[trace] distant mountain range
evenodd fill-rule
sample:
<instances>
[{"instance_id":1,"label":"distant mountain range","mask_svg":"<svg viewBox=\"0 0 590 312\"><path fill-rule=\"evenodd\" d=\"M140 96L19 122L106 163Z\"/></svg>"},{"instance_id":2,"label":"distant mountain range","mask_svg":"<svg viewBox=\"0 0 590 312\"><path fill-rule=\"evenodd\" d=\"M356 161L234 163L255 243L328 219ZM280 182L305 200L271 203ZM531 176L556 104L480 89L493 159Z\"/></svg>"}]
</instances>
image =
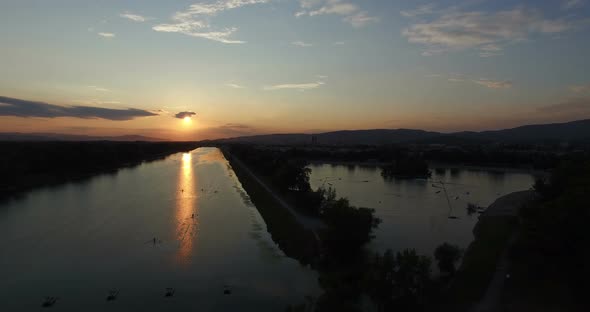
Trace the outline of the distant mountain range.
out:
<instances>
[{"instance_id":1,"label":"distant mountain range","mask_svg":"<svg viewBox=\"0 0 590 312\"><path fill-rule=\"evenodd\" d=\"M315 143L321 145L377 145L403 143L441 144L481 144L498 142L509 143L547 143L570 142L590 142L590 119L561 123L534 125L529 125L508 129L491 131L443 133L420 130L402 129L347 130L314 134L274 134L239 137L217 140L217 142L228 143L241 143L293 145L299 145Z\"/></svg>"},{"instance_id":2,"label":"distant mountain range","mask_svg":"<svg viewBox=\"0 0 590 312\"><path fill-rule=\"evenodd\" d=\"M508 143L557 143L561 142L580 143L590 143L590 119L561 123L529 125L508 129L491 131L443 133L420 130L402 129L345 130L315 134L278 134L247 136L215 140L210 142L229 143L247 143L277 145L302 145L315 143L321 145L377 145L407 143L426 144L483 144L499 142ZM0 141L166 141L162 139L138 135L110 136L93 136L50 133L0 133Z\"/></svg>"},{"instance_id":3,"label":"distant mountain range","mask_svg":"<svg viewBox=\"0 0 590 312\"><path fill-rule=\"evenodd\" d=\"M164 141L164 140L156 138L137 135L111 136L96 136L76 135L52 133L0 133L0 141Z\"/></svg>"}]
</instances>

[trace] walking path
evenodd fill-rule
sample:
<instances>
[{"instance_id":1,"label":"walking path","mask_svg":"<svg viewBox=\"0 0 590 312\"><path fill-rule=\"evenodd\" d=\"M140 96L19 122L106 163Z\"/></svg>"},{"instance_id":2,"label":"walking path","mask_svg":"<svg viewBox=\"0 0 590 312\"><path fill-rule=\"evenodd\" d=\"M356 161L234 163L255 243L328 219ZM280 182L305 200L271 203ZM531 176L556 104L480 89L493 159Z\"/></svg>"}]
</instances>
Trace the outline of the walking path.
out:
<instances>
[{"instance_id":1,"label":"walking path","mask_svg":"<svg viewBox=\"0 0 590 312\"><path fill-rule=\"evenodd\" d=\"M317 240L319 241L319 237L316 232L316 231L325 227L325 224L319 219L303 215L297 211L288 203L284 200L275 192L262 180L253 172L250 169L247 165L243 163L240 159L233 155L231 156L235 164L239 166L249 175L263 187L284 209L288 210L303 227L308 230L312 231Z\"/></svg>"},{"instance_id":2,"label":"walking path","mask_svg":"<svg viewBox=\"0 0 590 312\"><path fill-rule=\"evenodd\" d=\"M499 305L501 295L505 281L509 273L509 262L508 251L515 241L518 236L518 231L515 231L509 240L496 266L496 270L492 279L483 297L471 310L471 312L491 312L500 310ZM481 218L499 216L512 216L516 217L521 207L528 202L535 198L535 191L522 191L512 193L499 198L493 203L489 207L481 216Z\"/></svg>"}]
</instances>

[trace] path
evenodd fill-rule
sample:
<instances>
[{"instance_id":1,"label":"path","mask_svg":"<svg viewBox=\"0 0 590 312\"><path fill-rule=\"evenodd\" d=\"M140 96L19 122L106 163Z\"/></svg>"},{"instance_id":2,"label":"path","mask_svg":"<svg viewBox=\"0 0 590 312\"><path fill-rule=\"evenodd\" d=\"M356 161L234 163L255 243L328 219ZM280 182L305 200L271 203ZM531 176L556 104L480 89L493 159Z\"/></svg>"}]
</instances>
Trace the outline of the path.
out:
<instances>
[{"instance_id":1,"label":"path","mask_svg":"<svg viewBox=\"0 0 590 312\"><path fill-rule=\"evenodd\" d=\"M508 251L515 241L518 236L518 230L511 237L507 243L505 248L496 266L496 270L492 279L483 297L471 310L471 312L485 312L500 311L498 306L506 277L509 272L509 262ZM535 191L522 191L520 192L514 192L499 198L490 205L486 211L482 214L480 218L499 216L512 216L517 217L520 209L524 204L532 200L535 195Z\"/></svg>"},{"instance_id":2,"label":"path","mask_svg":"<svg viewBox=\"0 0 590 312\"><path fill-rule=\"evenodd\" d=\"M277 194L246 165L240 159L233 155L231 156L235 164L239 166L268 192L282 207L290 212L295 218L304 228L313 232L319 242L319 238L316 231L325 227L325 224L321 220L303 215L297 211L288 203L284 200Z\"/></svg>"}]
</instances>

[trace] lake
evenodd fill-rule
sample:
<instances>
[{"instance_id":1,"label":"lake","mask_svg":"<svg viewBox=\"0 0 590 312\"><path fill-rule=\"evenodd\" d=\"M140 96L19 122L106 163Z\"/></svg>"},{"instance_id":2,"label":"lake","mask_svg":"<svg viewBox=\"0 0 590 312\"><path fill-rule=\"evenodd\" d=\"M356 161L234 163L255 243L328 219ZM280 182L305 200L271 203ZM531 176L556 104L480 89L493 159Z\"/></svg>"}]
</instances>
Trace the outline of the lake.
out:
<instances>
[{"instance_id":1,"label":"lake","mask_svg":"<svg viewBox=\"0 0 590 312\"><path fill-rule=\"evenodd\" d=\"M431 179L384 179L381 175L381 170L376 166L321 164L316 163L309 166L312 171L310 182L314 190L322 186L335 188L338 196L347 198L355 206L374 208L382 222L374 233L376 237L371 243L371 248L376 251L383 252L388 249L398 251L407 248L414 248L421 254L432 256L435 248L445 241L465 248L474 240L472 231L478 219L478 214L468 215L466 207L469 202L485 208L499 197L512 192L530 189L534 182L534 177L531 173L483 169L466 169L441 167L433 172ZM443 181L448 194L450 205L441 186ZM449 219L450 215L458 219Z\"/></svg>"},{"instance_id":2,"label":"lake","mask_svg":"<svg viewBox=\"0 0 590 312\"><path fill-rule=\"evenodd\" d=\"M282 311L290 304L304 303L307 295L317 296L320 292L315 272L284 256L267 232L266 225L219 150L214 148L200 148L189 153L172 155L164 160L120 170L116 174L102 175L84 181L34 190L17 199L0 203L0 311L38 311L46 295L60 297L53 310L65 311ZM121 291L115 301L105 301L111 288ZM166 288L175 288L174 297L165 297ZM223 295L226 287L231 290L231 295Z\"/></svg>"}]
</instances>

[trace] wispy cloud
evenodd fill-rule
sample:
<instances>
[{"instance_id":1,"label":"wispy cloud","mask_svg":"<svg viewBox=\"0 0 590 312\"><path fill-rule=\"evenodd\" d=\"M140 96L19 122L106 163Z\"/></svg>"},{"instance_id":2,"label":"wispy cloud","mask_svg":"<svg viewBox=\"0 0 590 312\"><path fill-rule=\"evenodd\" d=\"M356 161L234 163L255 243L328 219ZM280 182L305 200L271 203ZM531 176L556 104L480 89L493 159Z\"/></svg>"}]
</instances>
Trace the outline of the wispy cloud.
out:
<instances>
[{"instance_id":1,"label":"wispy cloud","mask_svg":"<svg viewBox=\"0 0 590 312\"><path fill-rule=\"evenodd\" d=\"M292 44L292 45L300 47L309 47L313 46L313 44L304 42L302 41L295 41L290 43Z\"/></svg>"},{"instance_id":2,"label":"wispy cloud","mask_svg":"<svg viewBox=\"0 0 590 312\"><path fill-rule=\"evenodd\" d=\"M121 102L117 100L111 100L91 99L85 99L83 100L73 100L72 102L76 103L80 103L86 105L93 105L91 106L100 105L116 105L121 104Z\"/></svg>"},{"instance_id":3,"label":"wispy cloud","mask_svg":"<svg viewBox=\"0 0 590 312\"><path fill-rule=\"evenodd\" d=\"M568 10L577 8L582 7L585 3L585 1L583 0L562 0L562 3L561 8L564 10Z\"/></svg>"},{"instance_id":4,"label":"wispy cloud","mask_svg":"<svg viewBox=\"0 0 590 312\"><path fill-rule=\"evenodd\" d=\"M128 19L135 22L144 22L148 20L148 18L137 14L127 13L124 13L120 14L120 17Z\"/></svg>"},{"instance_id":5,"label":"wispy cloud","mask_svg":"<svg viewBox=\"0 0 590 312\"><path fill-rule=\"evenodd\" d=\"M116 35L114 33L104 32L99 32L98 35L105 38L114 38Z\"/></svg>"},{"instance_id":6,"label":"wispy cloud","mask_svg":"<svg viewBox=\"0 0 590 312\"><path fill-rule=\"evenodd\" d=\"M311 83L300 83L282 84L267 86L264 87L264 90L271 91L280 90L291 89L303 91L318 88L326 83L322 82L313 82Z\"/></svg>"},{"instance_id":7,"label":"wispy cloud","mask_svg":"<svg viewBox=\"0 0 590 312\"><path fill-rule=\"evenodd\" d=\"M576 93L590 93L590 85L574 85L569 87L570 90Z\"/></svg>"},{"instance_id":8,"label":"wispy cloud","mask_svg":"<svg viewBox=\"0 0 590 312\"><path fill-rule=\"evenodd\" d=\"M507 80L495 80L483 78L480 79L472 81L480 85L493 89L502 89L511 88L513 84L511 81Z\"/></svg>"},{"instance_id":9,"label":"wispy cloud","mask_svg":"<svg viewBox=\"0 0 590 312\"><path fill-rule=\"evenodd\" d=\"M94 91L105 92L111 92L111 90L109 89L97 86L95 86L91 85L93 86L88 86L88 88L90 88L94 90Z\"/></svg>"},{"instance_id":10,"label":"wispy cloud","mask_svg":"<svg viewBox=\"0 0 590 312\"><path fill-rule=\"evenodd\" d=\"M400 15L407 17L415 17L420 15L424 15L433 14L434 12L435 4L425 4L427 5L422 5L414 9L410 10L404 10L400 11Z\"/></svg>"},{"instance_id":11,"label":"wispy cloud","mask_svg":"<svg viewBox=\"0 0 590 312\"><path fill-rule=\"evenodd\" d=\"M193 4L185 11L176 12L172 18L173 22L155 25L152 29L159 32L168 32L179 33L193 37L202 38L229 44L238 44L245 43L245 41L232 39L233 34L238 31L238 27L229 27L218 29L213 29L209 22L209 18L218 14L224 11L238 8L249 5L268 3L271 0L219 0L213 3L197 3Z\"/></svg>"},{"instance_id":12,"label":"wispy cloud","mask_svg":"<svg viewBox=\"0 0 590 312\"><path fill-rule=\"evenodd\" d=\"M237 89L244 89L245 87L241 85L233 83L229 83L225 84L226 86Z\"/></svg>"},{"instance_id":13,"label":"wispy cloud","mask_svg":"<svg viewBox=\"0 0 590 312\"><path fill-rule=\"evenodd\" d=\"M452 73L447 75L435 74L430 74L425 77L432 78L441 78L445 79L450 82L463 83L474 83L478 85L493 89L507 89L513 87L513 82L510 80L499 80L484 78L475 79L464 74L458 73Z\"/></svg>"},{"instance_id":14,"label":"wispy cloud","mask_svg":"<svg viewBox=\"0 0 590 312\"><path fill-rule=\"evenodd\" d=\"M41 117L46 118L69 117L91 119L97 118L118 121L130 120L135 118L142 117L157 116L157 114L149 111L131 108L127 109L116 109L87 106L62 106L41 102L18 99L0 96L0 116L31 117Z\"/></svg>"},{"instance_id":15,"label":"wispy cloud","mask_svg":"<svg viewBox=\"0 0 590 312\"><path fill-rule=\"evenodd\" d=\"M406 28L401 32L410 42L422 45L426 48L424 55L431 55L447 51L471 49L478 49L481 57L488 57L501 54L504 45L525 40L532 34L549 34L554 35L574 28L575 23L564 18L558 19L547 19L539 11L527 9L523 7L518 7L511 10L494 12L472 11L468 12L455 10L443 10L433 14L437 17L429 21L416 23Z\"/></svg>"},{"instance_id":16,"label":"wispy cloud","mask_svg":"<svg viewBox=\"0 0 590 312\"><path fill-rule=\"evenodd\" d=\"M301 10L295 14L296 17L307 16L332 15L338 15L343 16L343 21L348 23L355 27L361 27L373 22L380 20L376 17L369 15L367 11L362 10L358 5L344 0L299 0Z\"/></svg>"},{"instance_id":17,"label":"wispy cloud","mask_svg":"<svg viewBox=\"0 0 590 312\"><path fill-rule=\"evenodd\" d=\"M586 97L579 98L574 98L566 100L560 103L545 106L537 108L537 112L550 116L554 118L556 117L573 119L577 119L586 118L590 117L590 98Z\"/></svg>"}]
</instances>

